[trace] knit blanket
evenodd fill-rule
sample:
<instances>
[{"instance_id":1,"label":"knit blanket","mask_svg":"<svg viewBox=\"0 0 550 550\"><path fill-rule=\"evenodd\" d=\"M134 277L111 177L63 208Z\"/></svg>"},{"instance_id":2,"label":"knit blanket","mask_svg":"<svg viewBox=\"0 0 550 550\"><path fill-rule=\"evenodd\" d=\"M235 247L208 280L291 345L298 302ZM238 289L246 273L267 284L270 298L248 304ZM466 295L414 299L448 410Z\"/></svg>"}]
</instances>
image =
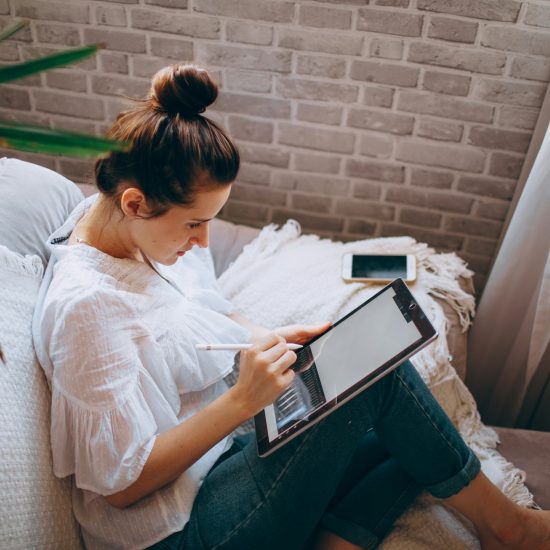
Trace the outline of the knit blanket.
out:
<instances>
[{"instance_id":1,"label":"knit blanket","mask_svg":"<svg viewBox=\"0 0 550 550\"><path fill-rule=\"evenodd\" d=\"M516 468L497 451L498 437L495 431L482 423L473 397L453 368L446 337L447 319L440 302L447 302L456 313L463 331L468 330L475 311L474 297L461 289L459 278L471 278L473 274L455 253L442 254L409 237L376 238L345 243L321 238L315 235L302 235L299 223L290 219L281 229L273 224L266 226L218 279L222 290L238 311L254 322L270 328L297 323L314 324L338 320L381 289L380 285L344 282L341 276L342 255L347 252L363 253L414 254L417 260L417 280L408 286L440 335L435 341L412 357L411 361L468 444L480 459L484 473L510 498L522 506L537 507L524 483L526 473ZM473 527L468 520L425 492L400 519L381 546L384 550L441 548L458 549L480 548Z\"/></svg>"}]
</instances>

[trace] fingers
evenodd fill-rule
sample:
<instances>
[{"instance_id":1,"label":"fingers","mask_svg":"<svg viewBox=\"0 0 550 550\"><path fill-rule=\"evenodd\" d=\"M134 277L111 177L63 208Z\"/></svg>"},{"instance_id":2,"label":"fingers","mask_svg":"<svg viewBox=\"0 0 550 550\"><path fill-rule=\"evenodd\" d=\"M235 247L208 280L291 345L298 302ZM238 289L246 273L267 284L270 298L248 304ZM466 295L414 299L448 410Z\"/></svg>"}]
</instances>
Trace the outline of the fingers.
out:
<instances>
[{"instance_id":1,"label":"fingers","mask_svg":"<svg viewBox=\"0 0 550 550\"><path fill-rule=\"evenodd\" d=\"M326 322L326 323L319 325L313 326L309 326L310 332L315 333L315 334L323 332L327 330L333 324L330 322Z\"/></svg>"},{"instance_id":2,"label":"fingers","mask_svg":"<svg viewBox=\"0 0 550 550\"><path fill-rule=\"evenodd\" d=\"M255 341L252 349L263 352L274 347L276 345L282 342L286 342L284 338L280 336L273 332L271 332L266 335L259 338Z\"/></svg>"},{"instance_id":3,"label":"fingers","mask_svg":"<svg viewBox=\"0 0 550 550\"><path fill-rule=\"evenodd\" d=\"M275 373L279 372L283 372L289 368L289 366L295 362L297 357L294 351L288 349L287 341L282 337L274 333L270 333L260 338L255 342L254 346L245 352L247 354L255 354L257 362L262 363L266 366L271 365L270 371Z\"/></svg>"},{"instance_id":4,"label":"fingers","mask_svg":"<svg viewBox=\"0 0 550 550\"><path fill-rule=\"evenodd\" d=\"M291 350L288 350L280 356L277 360L272 363L272 371L277 374L287 373L286 371L294 372L291 368L290 370L291 365L295 363L297 359L297 356L295 352Z\"/></svg>"},{"instance_id":5,"label":"fingers","mask_svg":"<svg viewBox=\"0 0 550 550\"><path fill-rule=\"evenodd\" d=\"M300 337L305 338L318 335L327 330L332 324L331 322L327 322L319 325L307 325L297 326L297 333Z\"/></svg>"},{"instance_id":6,"label":"fingers","mask_svg":"<svg viewBox=\"0 0 550 550\"><path fill-rule=\"evenodd\" d=\"M292 382L297 374L291 369L287 369L287 370L283 372L280 376L281 381L284 386L283 390L287 388Z\"/></svg>"},{"instance_id":7,"label":"fingers","mask_svg":"<svg viewBox=\"0 0 550 550\"><path fill-rule=\"evenodd\" d=\"M295 342L302 344L306 344L314 337L322 334L328 330L332 326L332 322L328 322L321 325L305 325L300 327L300 331L296 333L296 338L289 340Z\"/></svg>"},{"instance_id":8,"label":"fingers","mask_svg":"<svg viewBox=\"0 0 550 550\"><path fill-rule=\"evenodd\" d=\"M287 343L284 339L265 351L257 355L258 359L265 362L267 364L271 364L271 371L276 372L286 370L291 364L295 362L297 357L295 352L288 349Z\"/></svg>"}]
</instances>

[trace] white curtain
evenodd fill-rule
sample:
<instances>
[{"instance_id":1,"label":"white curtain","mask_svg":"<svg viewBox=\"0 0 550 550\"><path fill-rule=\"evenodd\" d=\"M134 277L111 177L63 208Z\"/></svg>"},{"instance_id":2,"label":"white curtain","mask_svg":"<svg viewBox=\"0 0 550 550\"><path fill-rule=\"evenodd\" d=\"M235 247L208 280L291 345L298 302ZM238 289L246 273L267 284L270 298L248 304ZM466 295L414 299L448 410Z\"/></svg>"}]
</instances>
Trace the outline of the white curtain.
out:
<instances>
[{"instance_id":1,"label":"white curtain","mask_svg":"<svg viewBox=\"0 0 550 550\"><path fill-rule=\"evenodd\" d=\"M545 117L543 139L510 221L483 293L469 338L469 356L466 382L477 400L484 421L493 425L525 427L550 431L550 192L550 132L548 128L548 117L542 107L541 118Z\"/></svg>"}]
</instances>

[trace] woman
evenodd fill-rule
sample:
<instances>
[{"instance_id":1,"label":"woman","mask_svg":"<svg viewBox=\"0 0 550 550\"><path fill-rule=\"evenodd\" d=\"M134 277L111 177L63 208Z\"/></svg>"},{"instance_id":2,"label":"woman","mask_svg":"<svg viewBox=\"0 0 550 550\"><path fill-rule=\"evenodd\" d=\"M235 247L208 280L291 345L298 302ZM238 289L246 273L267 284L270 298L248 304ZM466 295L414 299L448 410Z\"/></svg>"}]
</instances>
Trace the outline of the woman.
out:
<instances>
[{"instance_id":1,"label":"woman","mask_svg":"<svg viewBox=\"0 0 550 550\"><path fill-rule=\"evenodd\" d=\"M484 548L550 548L550 520L548 513L521 509L510 501L480 472L480 464L408 362L272 455L259 459L252 435L232 438L232 431L271 402L292 382L295 356L286 343L304 343L329 326L286 326L270 332L236 314L217 286L208 247L208 223L226 203L240 164L237 149L222 129L201 114L217 97L217 89L206 70L180 65L163 69L153 77L151 96L119 116L109 135L132 142L131 152L113 154L96 162L98 194L83 201L50 240L52 256L35 316L34 333L37 352L52 390L51 434L55 475L73 477L73 508L88 548L294 548L374 548L423 487L473 520ZM238 383L228 389L223 378L232 370L233 358L229 352L197 353L193 345L200 342L242 342L250 339L255 346L241 353Z\"/></svg>"}]
</instances>

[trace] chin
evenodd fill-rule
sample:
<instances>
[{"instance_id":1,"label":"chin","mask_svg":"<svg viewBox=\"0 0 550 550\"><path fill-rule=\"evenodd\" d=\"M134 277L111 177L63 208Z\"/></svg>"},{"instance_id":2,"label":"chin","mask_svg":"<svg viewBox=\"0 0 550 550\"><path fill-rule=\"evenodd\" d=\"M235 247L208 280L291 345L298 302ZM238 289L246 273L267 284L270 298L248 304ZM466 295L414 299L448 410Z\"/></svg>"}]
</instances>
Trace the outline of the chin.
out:
<instances>
[{"instance_id":1,"label":"chin","mask_svg":"<svg viewBox=\"0 0 550 550\"><path fill-rule=\"evenodd\" d=\"M176 262L179 258L176 254L166 257L167 256L159 257L149 256L149 259L159 264L169 266L175 264Z\"/></svg>"},{"instance_id":2,"label":"chin","mask_svg":"<svg viewBox=\"0 0 550 550\"><path fill-rule=\"evenodd\" d=\"M169 266L174 264L178 261L179 257L176 255L177 256L172 256L168 258L161 260L157 260L160 264Z\"/></svg>"}]
</instances>

